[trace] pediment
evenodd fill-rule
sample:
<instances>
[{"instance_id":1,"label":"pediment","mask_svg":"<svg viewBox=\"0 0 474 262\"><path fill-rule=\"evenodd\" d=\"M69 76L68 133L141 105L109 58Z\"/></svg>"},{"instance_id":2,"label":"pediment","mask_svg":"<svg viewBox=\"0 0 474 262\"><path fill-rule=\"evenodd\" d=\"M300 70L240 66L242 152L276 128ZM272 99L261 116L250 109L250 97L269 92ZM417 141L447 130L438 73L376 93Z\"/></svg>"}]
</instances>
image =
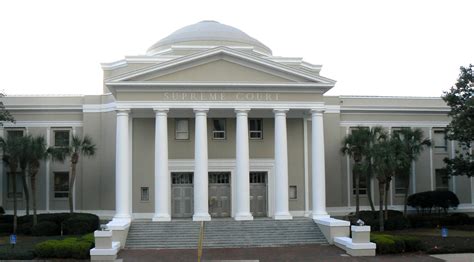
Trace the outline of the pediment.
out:
<instances>
[{"instance_id":1,"label":"pediment","mask_svg":"<svg viewBox=\"0 0 474 262\"><path fill-rule=\"evenodd\" d=\"M306 83L333 84L332 80L295 69L276 62L253 55L223 47L220 47L199 53L179 58L115 77L106 81L111 84L116 83L158 83L162 82L191 83L224 83L228 82L237 83Z\"/></svg>"}]
</instances>

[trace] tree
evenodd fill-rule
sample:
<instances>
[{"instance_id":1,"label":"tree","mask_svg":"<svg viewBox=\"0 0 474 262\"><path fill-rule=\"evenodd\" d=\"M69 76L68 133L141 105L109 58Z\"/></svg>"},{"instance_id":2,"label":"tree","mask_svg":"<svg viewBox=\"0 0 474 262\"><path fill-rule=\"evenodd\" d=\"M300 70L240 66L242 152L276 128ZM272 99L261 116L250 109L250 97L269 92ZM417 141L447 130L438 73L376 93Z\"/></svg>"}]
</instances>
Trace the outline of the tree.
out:
<instances>
[{"instance_id":1,"label":"tree","mask_svg":"<svg viewBox=\"0 0 474 262\"><path fill-rule=\"evenodd\" d=\"M19 157L19 165L21 172L21 176L23 188L25 196L25 203L26 215L29 215L29 209L30 211L29 204L30 200L29 195L29 190L27 180L27 173L28 159L30 152L30 146L31 136L22 136L20 137L19 138L19 148L20 152Z\"/></svg>"},{"instance_id":2,"label":"tree","mask_svg":"<svg viewBox=\"0 0 474 262\"><path fill-rule=\"evenodd\" d=\"M379 192L379 219L380 231L384 231L384 200L386 200L386 194L387 186L390 182L395 173L395 169L398 163L397 155L396 151L397 143L392 139L388 136L386 132L381 132L372 148L373 166L373 170L377 180L378 180Z\"/></svg>"},{"instance_id":3,"label":"tree","mask_svg":"<svg viewBox=\"0 0 474 262\"><path fill-rule=\"evenodd\" d=\"M367 133L364 127L357 127L357 129L354 129L351 134L344 138L343 143L343 147L341 148L341 152L346 155L349 155L354 161L354 165L352 171L353 176L355 180L356 194L356 216L359 217L360 205L360 175L363 171L363 166L362 161L364 156L365 148L368 143L368 138Z\"/></svg>"},{"instance_id":4,"label":"tree","mask_svg":"<svg viewBox=\"0 0 474 262\"><path fill-rule=\"evenodd\" d=\"M33 225L37 225L37 217L36 196L36 177L39 171L40 165L40 161L46 158L48 155L47 145L43 136L34 137L28 136L29 140L28 168L30 180L32 197L33 219Z\"/></svg>"},{"instance_id":5,"label":"tree","mask_svg":"<svg viewBox=\"0 0 474 262\"><path fill-rule=\"evenodd\" d=\"M373 161L374 163L373 157L374 151L373 153L373 148L380 138L386 137L386 134L381 126L376 126L372 128L365 128L366 135L368 139L367 143L364 149L365 161L365 166L364 170L366 170L367 182L368 183L367 188L367 193L370 206L372 211L375 211L374 202L373 204L372 195L373 193L370 184L373 178L374 169L373 166Z\"/></svg>"},{"instance_id":6,"label":"tree","mask_svg":"<svg viewBox=\"0 0 474 262\"><path fill-rule=\"evenodd\" d=\"M73 189L75 181L76 175L76 168L79 161L80 155L90 157L95 155L96 150L96 146L90 137L86 135L82 139L77 136L72 136L72 141L69 146L58 148L53 148L49 149L49 151L53 157L53 159L64 161L68 157L70 157L70 169L69 188L69 192L68 196L69 200L69 205L70 213L72 214L74 210L73 205Z\"/></svg>"},{"instance_id":7,"label":"tree","mask_svg":"<svg viewBox=\"0 0 474 262\"><path fill-rule=\"evenodd\" d=\"M408 128L403 128L395 132L394 133L394 138L400 141L401 148L406 156L406 161L400 163L397 167L396 173L396 177L405 177L405 183L404 208L404 213L406 216L407 210L407 206L408 192L410 185L411 172L409 171L413 168L412 163L417 160L422 151L427 147L431 147L431 141L424 137L423 131L419 128L414 129Z\"/></svg>"},{"instance_id":8,"label":"tree","mask_svg":"<svg viewBox=\"0 0 474 262\"><path fill-rule=\"evenodd\" d=\"M19 158L21 153L20 144L20 137L13 136L6 139L0 136L0 146L3 153L3 160L9 167L13 190L13 208L14 212L13 227L13 232L16 233L17 227L17 200L16 181L17 171L19 164Z\"/></svg>"},{"instance_id":9,"label":"tree","mask_svg":"<svg viewBox=\"0 0 474 262\"><path fill-rule=\"evenodd\" d=\"M7 121L8 122L13 122L15 121L13 117L5 107L2 101L0 101L0 124L1 126L1 122ZM0 98L6 96L2 93L0 93Z\"/></svg>"},{"instance_id":10,"label":"tree","mask_svg":"<svg viewBox=\"0 0 474 262\"><path fill-rule=\"evenodd\" d=\"M456 152L456 156L452 159L448 158L444 159L448 175L453 176L460 176L464 175L469 177L474 176L474 159L471 151L472 149L474 138L474 78L473 69L474 65L472 64L467 67L460 67L460 73L455 86L451 87L449 91L444 92L443 99L451 109L448 114L452 119L447 128L447 139L458 141L461 150Z\"/></svg>"}]
</instances>

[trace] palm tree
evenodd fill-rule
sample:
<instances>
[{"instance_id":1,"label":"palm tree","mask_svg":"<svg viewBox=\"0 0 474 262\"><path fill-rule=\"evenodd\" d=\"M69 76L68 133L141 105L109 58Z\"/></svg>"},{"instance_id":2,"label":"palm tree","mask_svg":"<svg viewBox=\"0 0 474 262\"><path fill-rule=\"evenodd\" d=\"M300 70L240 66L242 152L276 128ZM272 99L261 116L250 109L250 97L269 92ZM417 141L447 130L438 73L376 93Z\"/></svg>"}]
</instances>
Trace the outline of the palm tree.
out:
<instances>
[{"instance_id":1,"label":"palm tree","mask_svg":"<svg viewBox=\"0 0 474 262\"><path fill-rule=\"evenodd\" d=\"M374 145L382 138L385 138L387 134L386 134L382 126L376 126L372 128L365 128L366 135L368 140L364 151L365 159L366 173L368 186L367 184L367 194L370 206L372 211L375 211L374 202L373 204L372 193L373 195L372 189L370 185L373 178L374 169L373 166L373 153L374 155L373 149Z\"/></svg>"},{"instance_id":2,"label":"palm tree","mask_svg":"<svg viewBox=\"0 0 474 262\"><path fill-rule=\"evenodd\" d=\"M28 163L30 180L32 195L33 219L33 225L37 225L37 219L36 196L36 177L39 171L40 165L40 161L48 156L48 152L44 136L39 136L37 137L29 137L30 141L29 146Z\"/></svg>"},{"instance_id":3,"label":"palm tree","mask_svg":"<svg viewBox=\"0 0 474 262\"><path fill-rule=\"evenodd\" d=\"M406 177L405 182L406 180L405 189L406 187L404 198L404 216L407 212L407 204L408 192L410 184L410 169L413 168L412 163L417 160L422 151L427 147L431 147L431 141L424 137L423 131L419 128L414 129L408 128L403 128L395 133L394 134L396 139L400 140L402 148L407 157L406 162L401 164L397 172L397 176L401 176Z\"/></svg>"},{"instance_id":4,"label":"palm tree","mask_svg":"<svg viewBox=\"0 0 474 262\"><path fill-rule=\"evenodd\" d=\"M17 227L17 202L16 181L17 171L19 164L19 160L21 152L20 138L12 136L6 139L0 137L0 146L3 153L3 159L8 166L9 166L10 174L12 178L13 196L13 207L14 211L13 228L13 233L16 233Z\"/></svg>"},{"instance_id":5,"label":"palm tree","mask_svg":"<svg viewBox=\"0 0 474 262\"><path fill-rule=\"evenodd\" d=\"M69 146L58 148L52 148L48 149L55 160L65 161L66 157L70 157L70 168L69 191L68 197L69 199L69 205L70 213L73 214L73 189L75 181L76 175L76 168L79 161L80 155L87 156L87 157L94 156L96 151L96 146L88 135L85 135L82 139L78 136L72 136L72 142Z\"/></svg>"},{"instance_id":6,"label":"palm tree","mask_svg":"<svg viewBox=\"0 0 474 262\"><path fill-rule=\"evenodd\" d=\"M353 130L351 134L344 138L343 142L343 146L341 150L343 154L348 155L354 159L354 165L352 171L353 177L355 178L356 196L356 216L359 217L360 205L360 175L363 170L362 160L364 155L365 147L367 144L367 132L365 132L363 127L357 127L357 129Z\"/></svg>"},{"instance_id":7,"label":"palm tree","mask_svg":"<svg viewBox=\"0 0 474 262\"><path fill-rule=\"evenodd\" d=\"M19 137L19 148L20 152L19 159L19 166L21 170L21 175L22 183L24 191L26 204L25 207L26 211L26 215L29 215L29 209L30 211L29 204L29 190L27 180L27 174L28 156L30 152L30 146L31 136L29 135L27 136L23 136Z\"/></svg>"}]
</instances>

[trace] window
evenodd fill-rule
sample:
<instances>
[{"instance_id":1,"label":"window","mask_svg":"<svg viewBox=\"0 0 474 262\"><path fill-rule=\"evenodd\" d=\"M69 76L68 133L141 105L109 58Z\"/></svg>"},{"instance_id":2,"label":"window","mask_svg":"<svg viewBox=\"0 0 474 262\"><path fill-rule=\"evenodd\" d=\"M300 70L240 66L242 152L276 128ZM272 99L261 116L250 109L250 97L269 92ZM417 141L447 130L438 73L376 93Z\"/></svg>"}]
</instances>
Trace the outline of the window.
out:
<instances>
[{"instance_id":1,"label":"window","mask_svg":"<svg viewBox=\"0 0 474 262\"><path fill-rule=\"evenodd\" d=\"M67 198L69 195L69 172L54 172L54 198Z\"/></svg>"},{"instance_id":2,"label":"window","mask_svg":"<svg viewBox=\"0 0 474 262\"><path fill-rule=\"evenodd\" d=\"M54 133L54 146L57 147L68 147L70 144L70 131L68 130L55 130Z\"/></svg>"},{"instance_id":3,"label":"window","mask_svg":"<svg viewBox=\"0 0 474 262\"><path fill-rule=\"evenodd\" d=\"M297 199L297 186L289 186L289 199Z\"/></svg>"},{"instance_id":4,"label":"window","mask_svg":"<svg viewBox=\"0 0 474 262\"><path fill-rule=\"evenodd\" d=\"M141 201L149 201L149 187L141 187Z\"/></svg>"},{"instance_id":5,"label":"window","mask_svg":"<svg viewBox=\"0 0 474 262\"><path fill-rule=\"evenodd\" d=\"M435 170L436 182L436 190L449 190L449 177L445 169L437 169Z\"/></svg>"},{"instance_id":6,"label":"window","mask_svg":"<svg viewBox=\"0 0 474 262\"><path fill-rule=\"evenodd\" d=\"M395 178L394 176L395 194L405 194L407 190L406 186L407 184L408 176L396 176Z\"/></svg>"},{"instance_id":7,"label":"window","mask_svg":"<svg viewBox=\"0 0 474 262\"><path fill-rule=\"evenodd\" d=\"M367 194L367 179L366 174L360 174L359 177L359 194ZM354 175L353 178L353 193L354 195L357 193L356 190L356 180Z\"/></svg>"},{"instance_id":8,"label":"window","mask_svg":"<svg viewBox=\"0 0 474 262\"><path fill-rule=\"evenodd\" d=\"M21 178L21 174L22 173L18 172L16 174L16 198L22 198L23 196L23 187ZM8 172L7 175L8 192L7 197L9 198L13 198L14 194L13 189L14 189L13 182L13 178L12 173Z\"/></svg>"},{"instance_id":9,"label":"window","mask_svg":"<svg viewBox=\"0 0 474 262\"><path fill-rule=\"evenodd\" d=\"M226 139L226 123L225 119L213 119L213 139L218 140L222 140Z\"/></svg>"},{"instance_id":10,"label":"window","mask_svg":"<svg viewBox=\"0 0 474 262\"><path fill-rule=\"evenodd\" d=\"M172 180L172 184L193 184L193 173L191 172L172 172L171 174Z\"/></svg>"},{"instance_id":11,"label":"window","mask_svg":"<svg viewBox=\"0 0 474 262\"><path fill-rule=\"evenodd\" d=\"M434 147L437 152L447 152L447 144L448 146L446 134L445 130L434 130L433 140L434 144Z\"/></svg>"},{"instance_id":12,"label":"window","mask_svg":"<svg viewBox=\"0 0 474 262\"><path fill-rule=\"evenodd\" d=\"M7 130L7 138L9 138L22 137L24 134L24 130L20 129L13 129L11 130Z\"/></svg>"},{"instance_id":13,"label":"window","mask_svg":"<svg viewBox=\"0 0 474 262\"><path fill-rule=\"evenodd\" d=\"M189 120L187 119L176 119L175 127L176 135L175 133L176 140L188 140L189 138Z\"/></svg>"},{"instance_id":14,"label":"window","mask_svg":"<svg viewBox=\"0 0 474 262\"><path fill-rule=\"evenodd\" d=\"M249 119L249 135L250 139L263 139L263 128L262 119Z\"/></svg>"}]
</instances>

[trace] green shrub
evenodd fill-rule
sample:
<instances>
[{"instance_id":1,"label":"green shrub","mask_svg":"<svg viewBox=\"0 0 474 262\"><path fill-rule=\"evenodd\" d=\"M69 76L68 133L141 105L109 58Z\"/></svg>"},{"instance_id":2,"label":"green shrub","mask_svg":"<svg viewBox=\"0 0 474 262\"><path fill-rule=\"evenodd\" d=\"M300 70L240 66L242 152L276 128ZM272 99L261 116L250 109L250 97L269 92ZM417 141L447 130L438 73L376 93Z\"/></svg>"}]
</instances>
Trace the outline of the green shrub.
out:
<instances>
[{"instance_id":1,"label":"green shrub","mask_svg":"<svg viewBox=\"0 0 474 262\"><path fill-rule=\"evenodd\" d=\"M449 208L456 208L459 204L459 200L457 196L453 192L449 191L444 191L436 190L434 191L427 191L414 194L410 195L407 200L407 205L416 208L418 212L425 213L427 210L430 214L432 210L438 208L443 209L446 214Z\"/></svg>"},{"instance_id":2,"label":"green shrub","mask_svg":"<svg viewBox=\"0 0 474 262\"><path fill-rule=\"evenodd\" d=\"M78 213L69 218L62 222L63 234L68 235L80 235L93 232L98 229L100 221L98 216L91 214L82 213Z\"/></svg>"},{"instance_id":3,"label":"green shrub","mask_svg":"<svg viewBox=\"0 0 474 262\"><path fill-rule=\"evenodd\" d=\"M422 242L418 239L414 237L406 236L397 236L382 234L371 234L371 242L373 242L377 245L376 252L379 254L396 254L406 252L412 252L419 251L424 249Z\"/></svg>"},{"instance_id":4,"label":"green shrub","mask_svg":"<svg viewBox=\"0 0 474 262\"><path fill-rule=\"evenodd\" d=\"M394 210L388 210L388 218L384 224L385 230L400 230L405 229L409 227L409 220L403 216L402 212ZM359 211L359 217L356 217L354 213L349 216L350 223L354 225L359 218L364 221L365 225L371 226L372 231L379 231L379 211Z\"/></svg>"},{"instance_id":5,"label":"green shrub","mask_svg":"<svg viewBox=\"0 0 474 262\"><path fill-rule=\"evenodd\" d=\"M90 233L88 234L87 234L81 237L81 241L82 240L86 242L91 243L93 245L95 244L95 240L94 233Z\"/></svg>"},{"instance_id":6,"label":"green shrub","mask_svg":"<svg viewBox=\"0 0 474 262\"><path fill-rule=\"evenodd\" d=\"M28 222L20 224L18 226L17 232L18 230L18 234L29 235L33 234L32 233L32 229L33 223L31 222Z\"/></svg>"},{"instance_id":7,"label":"green shrub","mask_svg":"<svg viewBox=\"0 0 474 262\"><path fill-rule=\"evenodd\" d=\"M3 207L1 205L0 208L0 215L4 215L5 213L5 211Z\"/></svg>"},{"instance_id":8,"label":"green shrub","mask_svg":"<svg viewBox=\"0 0 474 262\"><path fill-rule=\"evenodd\" d=\"M79 238L67 238L63 240L50 240L40 243L35 246L35 251L36 255L40 258L66 258L85 259L89 258L89 253L91 248L93 247L93 243L90 242L90 236L87 235Z\"/></svg>"},{"instance_id":9,"label":"green shrub","mask_svg":"<svg viewBox=\"0 0 474 262\"><path fill-rule=\"evenodd\" d=\"M34 251L37 256L41 258L51 258L55 257L55 248L60 240L49 240L37 244L36 243Z\"/></svg>"},{"instance_id":10,"label":"green shrub","mask_svg":"<svg viewBox=\"0 0 474 262\"><path fill-rule=\"evenodd\" d=\"M48 236L59 235L60 233L60 229L58 225L56 223L47 221L42 221L44 222L40 222L36 225L31 228L32 235L37 236Z\"/></svg>"},{"instance_id":11,"label":"green shrub","mask_svg":"<svg viewBox=\"0 0 474 262\"><path fill-rule=\"evenodd\" d=\"M0 224L3 223L13 223L13 215L1 215L0 218Z\"/></svg>"},{"instance_id":12,"label":"green shrub","mask_svg":"<svg viewBox=\"0 0 474 262\"><path fill-rule=\"evenodd\" d=\"M13 232L13 223L0 223L0 234L4 233L5 234L9 234Z\"/></svg>"},{"instance_id":13,"label":"green shrub","mask_svg":"<svg viewBox=\"0 0 474 262\"><path fill-rule=\"evenodd\" d=\"M446 215L433 214L425 215L418 214L414 215L410 215L407 217L409 221L412 228L434 228L440 226L449 226L468 225L472 223L471 221L472 219L467 214L461 213L452 213L454 214Z\"/></svg>"}]
</instances>

